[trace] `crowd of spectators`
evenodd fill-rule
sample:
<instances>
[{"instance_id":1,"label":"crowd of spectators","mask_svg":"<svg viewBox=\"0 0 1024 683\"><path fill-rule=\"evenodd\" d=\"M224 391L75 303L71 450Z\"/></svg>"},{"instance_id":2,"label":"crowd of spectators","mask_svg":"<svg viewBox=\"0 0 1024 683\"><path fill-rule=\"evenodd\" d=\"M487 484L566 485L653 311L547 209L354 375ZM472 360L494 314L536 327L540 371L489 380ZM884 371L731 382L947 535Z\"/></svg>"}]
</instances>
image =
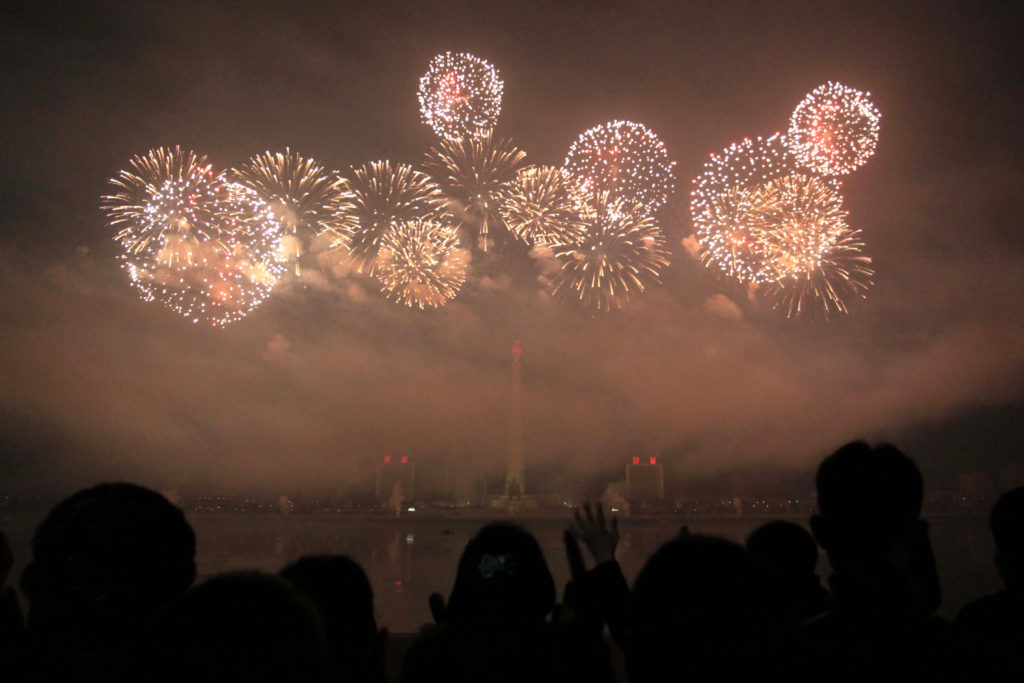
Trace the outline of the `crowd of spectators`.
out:
<instances>
[{"instance_id":1,"label":"crowd of spectators","mask_svg":"<svg viewBox=\"0 0 1024 683\"><path fill-rule=\"evenodd\" d=\"M995 563L1006 589L966 605L952 623L936 616L941 594L926 521L920 517L924 486L917 465L895 447L854 441L821 462L816 479L819 507L806 529L790 522L769 522L752 533L744 545L683 529L650 557L630 588L614 556L619 536L617 519L587 505L576 511L563 538L572 578L560 596L538 541L522 527L506 522L486 524L465 546L448 599L438 593L429 598L434 623L423 627L404 655L400 681L615 681L611 650L620 649L630 681L737 680L750 677L847 678L881 675L924 681L1024 675L1024 487L1003 494L992 509L990 523L997 551ZM388 633L375 622L371 585L359 564L344 556L304 557L273 575L248 570L221 574L195 585L195 536L183 513L158 493L121 482L81 490L55 507L35 531L30 559L19 581L26 610L8 581L13 559L0 532L0 678L4 681L317 681L384 681ZM833 571L824 587L815 572L820 547ZM856 501L867 493L874 504L867 510Z\"/></svg>"}]
</instances>

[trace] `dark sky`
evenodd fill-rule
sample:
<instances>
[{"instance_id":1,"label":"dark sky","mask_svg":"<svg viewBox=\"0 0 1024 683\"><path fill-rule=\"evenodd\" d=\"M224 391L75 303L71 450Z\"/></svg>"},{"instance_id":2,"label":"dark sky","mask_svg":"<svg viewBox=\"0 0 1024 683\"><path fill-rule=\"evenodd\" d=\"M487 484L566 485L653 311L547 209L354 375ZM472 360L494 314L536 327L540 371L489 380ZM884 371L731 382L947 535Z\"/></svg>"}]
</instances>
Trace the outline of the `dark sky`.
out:
<instances>
[{"instance_id":1,"label":"dark sky","mask_svg":"<svg viewBox=\"0 0 1024 683\"><path fill-rule=\"evenodd\" d=\"M640 455L665 454L674 473L688 477L803 470L852 437L894 440L922 464L933 485L946 485L955 473L1020 460L1024 440L1024 278L1021 54L1011 3L806 3L563 2L269 3L3 3L0 18L0 203L0 480L17 487L70 487L105 478L131 478L158 486L330 487L359 479L383 453L412 455L427 468L494 473L504 455L511 341L523 342L526 444L532 467L594 470ZM198 150L223 169L286 145L339 169L381 158L417 164L435 139L419 119L416 84L434 53L469 50L499 67L506 86L498 133L514 137L533 163L558 164L579 132L617 117L642 122L659 134L677 165L677 194L661 217L674 256L663 283L618 315L594 317L549 299L528 267L473 275L455 302L427 314L387 303L364 282L327 275L282 290L247 319L222 331L191 325L159 306L139 302L115 260L117 247L97 205L110 177L149 148L178 144ZM843 184L852 226L860 228L877 272L869 297L832 322L788 320L695 262L681 242L693 232L687 209L689 186L707 155L738 139L781 131L803 95L829 79L870 91L883 116L878 152Z\"/></svg>"}]
</instances>

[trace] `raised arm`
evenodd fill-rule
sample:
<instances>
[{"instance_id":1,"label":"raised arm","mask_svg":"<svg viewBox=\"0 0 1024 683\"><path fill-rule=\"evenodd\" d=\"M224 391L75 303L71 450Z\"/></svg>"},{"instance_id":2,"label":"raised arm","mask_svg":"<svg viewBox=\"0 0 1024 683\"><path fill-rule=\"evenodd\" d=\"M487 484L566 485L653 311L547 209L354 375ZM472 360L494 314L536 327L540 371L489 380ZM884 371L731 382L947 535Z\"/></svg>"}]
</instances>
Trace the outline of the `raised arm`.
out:
<instances>
[{"instance_id":1,"label":"raised arm","mask_svg":"<svg viewBox=\"0 0 1024 683\"><path fill-rule=\"evenodd\" d=\"M577 612L593 614L593 618L607 623L613 639L620 648L624 648L627 634L630 592L615 555L619 539L618 518L614 517L607 523L601 504L596 504L596 512L586 502L582 509L577 508L574 512L574 518L564 537L576 596ZM579 541L586 546L595 564L594 568L587 572L579 548Z\"/></svg>"}]
</instances>

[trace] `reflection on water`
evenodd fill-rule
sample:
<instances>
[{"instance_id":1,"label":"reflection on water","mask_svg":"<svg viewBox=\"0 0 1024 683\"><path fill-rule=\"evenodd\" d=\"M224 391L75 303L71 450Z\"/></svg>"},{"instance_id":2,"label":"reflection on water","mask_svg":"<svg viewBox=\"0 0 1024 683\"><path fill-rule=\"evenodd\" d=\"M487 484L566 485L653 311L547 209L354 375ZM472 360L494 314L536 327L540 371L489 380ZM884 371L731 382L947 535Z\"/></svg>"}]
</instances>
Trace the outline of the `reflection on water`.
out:
<instances>
[{"instance_id":1,"label":"reflection on water","mask_svg":"<svg viewBox=\"0 0 1024 683\"><path fill-rule=\"evenodd\" d=\"M470 538L488 519L360 518L324 515L199 514L188 515L198 537L197 562L200 579L222 571L249 567L272 572L306 554L347 554L362 564L373 584L378 622L394 633L413 632L430 620L428 597L435 590L446 595L450 591L461 551ZM992 545L984 516L939 519L932 522L932 537L944 589L942 615L952 617L964 602L1000 588L992 563ZM632 580L659 545L678 533L682 520L673 518L622 521L618 557L628 579ZM521 521L538 539L560 589L569 577L561 538L567 520L526 519ZM696 519L688 523L692 532L712 534L742 542L751 531L767 520L762 518ZM828 563L822 557L818 574L828 576Z\"/></svg>"}]
</instances>

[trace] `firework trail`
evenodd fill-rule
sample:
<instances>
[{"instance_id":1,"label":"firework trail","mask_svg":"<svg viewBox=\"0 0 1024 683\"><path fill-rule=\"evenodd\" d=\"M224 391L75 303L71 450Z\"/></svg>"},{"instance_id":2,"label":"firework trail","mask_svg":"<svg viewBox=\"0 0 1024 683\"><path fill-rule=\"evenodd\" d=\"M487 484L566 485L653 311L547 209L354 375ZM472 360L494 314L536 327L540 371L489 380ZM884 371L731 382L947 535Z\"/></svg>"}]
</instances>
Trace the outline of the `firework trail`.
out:
<instances>
[{"instance_id":1,"label":"firework trail","mask_svg":"<svg viewBox=\"0 0 1024 683\"><path fill-rule=\"evenodd\" d=\"M643 206L626 204L622 201L610 202L606 194L583 206L581 215L586 230L583 242L577 245L554 245L553 250L563 267L552 277L550 291L554 296L575 300L591 311L607 311L620 308L634 296L644 292L648 286L658 283L661 270L668 265L668 254L664 235Z\"/></svg>"},{"instance_id":2,"label":"firework trail","mask_svg":"<svg viewBox=\"0 0 1024 683\"><path fill-rule=\"evenodd\" d=\"M840 175L849 173L865 163L874 153L879 135L881 115L870 99L870 94L850 88L838 83L828 82L812 91L795 109L791 118L787 138L790 149L800 165L822 175Z\"/></svg>"},{"instance_id":3,"label":"firework trail","mask_svg":"<svg viewBox=\"0 0 1024 683\"><path fill-rule=\"evenodd\" d=\"M410 307L439 308L455 297L466 278L468 255L460 246L457 231L436 220L416 218L393 222L383 235L378 258L377 277L387 298Z\"/></svg>"},{"instance_id":4,"label":"firework trail","mask_svg":"<svg viewBox=\"0 0 1024 683\"><path fill-rule=\"evenodd\" d=\"M424 169L438 182L446 199L446 210L453 220L469 233L477 232L477 243L483 251L487 251L490 226L501 226L500 199L504 185L514 179L519 168L523 165L526 154L507 139L495 140L489 134L481 139L466 138L458 142L446 140L426 154Z\"/></svg>"},{"instance_id":5,"label":"firework trail","mask_svg":"<svg viewBox=\"0 0 1024 683\"><path fill-rule=\"evenodd\" d=\"M613 121L587 130L572 144L564 165L571 172L583 179L586 191L593 196L607 193L611 201L621 200L629 204L638 204L651 214L666 202L674 189L674 161L670 161L665 146L651 130L642 124L626 121Z\"/></svg>"},{"instance_id":6,"label":"firework trail","mask_svg":"<svg viewBox=\"0 0 1024 683\"><path fill-rule=\"evenodd\" d=\"M579 208L586 202L581 179L564 169L548 166L530 167L519 170L514 178L502 188L499 199L500 215L505 225L516 237L530 245L577 244L583 240L584 227Z\"/></svg>"},{"instance_id":7,"label":"firework trail","mask_svg":"<svg viewBox=\"0 0 1024 683\"><path fill-rule=\"evenodd\" d=\"M375 161L354 168L348 185L352 193L352 200L345 219L353 225L352 237L333 246L344 247L352 264L360 273L375 275L376 261L383 236L393 222L419 218L428 219L439 217L443 211L443 198L440 188L430 177L404 164L394 166L388 161Z\"/></svg>"},{"instance_id":8,"label":"firework trail","mask_svg":"<svg viewBox=\"0 0 1024 683\"><path fill-rule=\"evenodd\" d=\"M301 155L287 148L284 152L267 152L251 157L245 165L230 172L232 179L255 191L262 200L271 206L291 236L288 246L282 244L282 251L294 262L296 275L300 274L299 260L312 236L328 233L335 244L347 245L355 228L351 215L352 195L345 180L335 172L327 170L315 160Z\"/></svg>"},{"instance_id":9,"label":"firework trail","mask_svg":"<svg viewBox=\"0 0 1024 683\"><path fill-rule=\"evenodd\" d=\"M503 84L496 69L486 61L467 53L446 53L435 56L431 61L426 74L420 78L418 94L423 121L433 129L436 134L447 140L458 141L465 137L482 138L490 134L500 112L503 89Z\"/></svg>"}]
</instances>

